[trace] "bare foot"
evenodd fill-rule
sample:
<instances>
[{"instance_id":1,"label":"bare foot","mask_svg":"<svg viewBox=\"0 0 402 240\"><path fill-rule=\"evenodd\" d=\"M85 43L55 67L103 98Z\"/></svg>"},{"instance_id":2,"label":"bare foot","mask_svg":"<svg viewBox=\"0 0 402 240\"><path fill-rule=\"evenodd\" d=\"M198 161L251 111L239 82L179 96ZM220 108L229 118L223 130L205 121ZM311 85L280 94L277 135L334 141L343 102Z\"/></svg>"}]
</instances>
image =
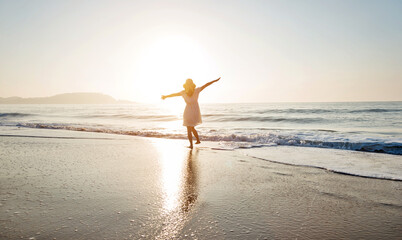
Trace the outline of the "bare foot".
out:
<instances>
[{"instance_id":1,"label":"bare foot","mask_svg":"<svg viewBox=\"0 0 402 240\"><path fill-rule=\"evenodd\" d=\"M188 148L193 149L193 145L191 145L186 148Z\"/></svg>"},{"instance_id":2,"label":"bare foot","mask_svg":"<svg viewBox=\"0 0 402 240\"><path fill-rule=\"evenodd\" d=\"M194 144L200 144L202 142L198 141Z\"/></svg>"}]
</instances>

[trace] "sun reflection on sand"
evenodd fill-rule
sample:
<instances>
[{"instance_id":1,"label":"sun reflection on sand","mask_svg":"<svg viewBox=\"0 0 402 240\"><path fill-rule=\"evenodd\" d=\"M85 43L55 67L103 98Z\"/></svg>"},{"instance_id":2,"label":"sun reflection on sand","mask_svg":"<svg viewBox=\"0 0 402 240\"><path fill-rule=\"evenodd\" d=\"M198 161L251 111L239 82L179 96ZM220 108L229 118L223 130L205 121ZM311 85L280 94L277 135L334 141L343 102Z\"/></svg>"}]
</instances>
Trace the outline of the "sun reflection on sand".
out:
<instances>
[{"instance_id":1,"label":"sun reflection on sand","mask_svg":"<svg viewBox=\"0 0 402 240\"><path fill-rule=\"evenodd\" d=\"M184 155L183 146L178 145L176 142L165 142L162 144L158 144L157 148L160 153L161 157L159 159L161 164L162 176L161 175L162 188L164 192L164 204L163 209L167 212L174 210L179 204L180 187L182 179L182 174L184 162Z\"/></svg>"},{"instance_id":2,"label":"sun reflection on sand","mask_svg":"<svg viewBox=\"0 0 402 240\"><path fill-rule=\"evenodd\" d=\"M160 141L156 140L154 143L160 155L159 159L161 168L161 186L163 193L163 204L161 208L161 212L163 220L163 227L160 234L156 239L161 239L174 238L180 231L184 225L187 218L198 196L197 177L197 162L198 150L185 149L181 143L174 141Z\"/></svg>"}]
</instances>

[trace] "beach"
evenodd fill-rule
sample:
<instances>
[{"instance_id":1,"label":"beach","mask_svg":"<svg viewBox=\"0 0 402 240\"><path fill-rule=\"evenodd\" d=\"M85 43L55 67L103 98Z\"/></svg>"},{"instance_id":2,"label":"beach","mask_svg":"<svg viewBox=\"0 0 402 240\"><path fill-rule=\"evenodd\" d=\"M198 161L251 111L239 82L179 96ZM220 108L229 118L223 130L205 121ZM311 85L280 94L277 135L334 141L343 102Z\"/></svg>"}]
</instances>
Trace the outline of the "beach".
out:
<instances>
[{"instance_id":1,"label":"beach","mask_svg":"<svg viewBox=\"0 0 402 240\"><path fill-rule=\"evenodd\" d=\"M402 239L402 1L276 1L129 1L125 0L109 1L28 1L0 0L0 239L53 240L192 239L196 240L301 239Z\"/></svg>"},{"instance_id":2,"label":"beach","mask_svg":"<svg viewBox=\"0 0 402 240\"><path fill-rule=\"evenodd\" d=\"M290 165L266 161L249 156L240 150L221 150L212 142L204 142L191 150L185 147L188 143L184 140L152 138L101 133L21 128L12 128L1 132L0 143L0 239L253 239L400 239L402 226L402 182L398 181L351 176L311 167ZM290 148L308 152L308 147L288 147L283 152L282 157L286 156ZM276 156L281 154L281 146L273 146Z\"/></svg>"}]
</instances>

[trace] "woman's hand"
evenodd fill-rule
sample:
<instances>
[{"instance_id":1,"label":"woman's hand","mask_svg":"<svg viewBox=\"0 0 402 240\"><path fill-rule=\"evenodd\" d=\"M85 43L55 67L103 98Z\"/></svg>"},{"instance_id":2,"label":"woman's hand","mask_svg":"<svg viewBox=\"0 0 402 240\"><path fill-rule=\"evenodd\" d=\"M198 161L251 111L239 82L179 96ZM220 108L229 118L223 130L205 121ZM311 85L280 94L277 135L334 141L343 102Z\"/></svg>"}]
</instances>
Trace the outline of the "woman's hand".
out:
<instances>
[{"instance_id":1,"label":"woman's hand","mask_svg":"<svg viewBox=\"0 0 402 240\"><path fill-rule=\"evenodd\" d=\"M215 82L219 81L221 77L220 77L217 79L213 81Z\"/></svg>"},{"instance_id":2,"label":"woman's hand","mask_svg":"<svg viewBox=\"0 0 402 240\"><path fill-rule=\"evenodd\" d=\"M166 98L165 94L164 96L163 94L161 97L162 100L165 100Z\"/></svg>"}]
</instances>

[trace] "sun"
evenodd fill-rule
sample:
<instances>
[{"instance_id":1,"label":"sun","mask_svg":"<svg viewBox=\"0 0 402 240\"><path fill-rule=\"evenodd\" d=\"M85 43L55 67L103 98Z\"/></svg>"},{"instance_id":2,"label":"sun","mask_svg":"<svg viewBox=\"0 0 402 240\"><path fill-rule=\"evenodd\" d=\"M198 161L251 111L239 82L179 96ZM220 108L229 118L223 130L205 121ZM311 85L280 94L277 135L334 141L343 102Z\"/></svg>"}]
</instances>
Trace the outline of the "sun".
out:
<instances>
[{"instance_id":1,"label":"sun","mask_svg":"<svg viewBox=\"0 0 402 240\"><path fill-rule=\"evenodd\" d=\"M187 78L200 79L210 75L215 68L212 60L207 50L196 41L188 36L177 35L167 36L158 38L153 41L143 50L140 58L137 79L141 83L139 87L146 91L147 95L143 97L145 102L159 100L161 94L168 94L182 90L182 85Z\"/></svg>"}]
</instances>

